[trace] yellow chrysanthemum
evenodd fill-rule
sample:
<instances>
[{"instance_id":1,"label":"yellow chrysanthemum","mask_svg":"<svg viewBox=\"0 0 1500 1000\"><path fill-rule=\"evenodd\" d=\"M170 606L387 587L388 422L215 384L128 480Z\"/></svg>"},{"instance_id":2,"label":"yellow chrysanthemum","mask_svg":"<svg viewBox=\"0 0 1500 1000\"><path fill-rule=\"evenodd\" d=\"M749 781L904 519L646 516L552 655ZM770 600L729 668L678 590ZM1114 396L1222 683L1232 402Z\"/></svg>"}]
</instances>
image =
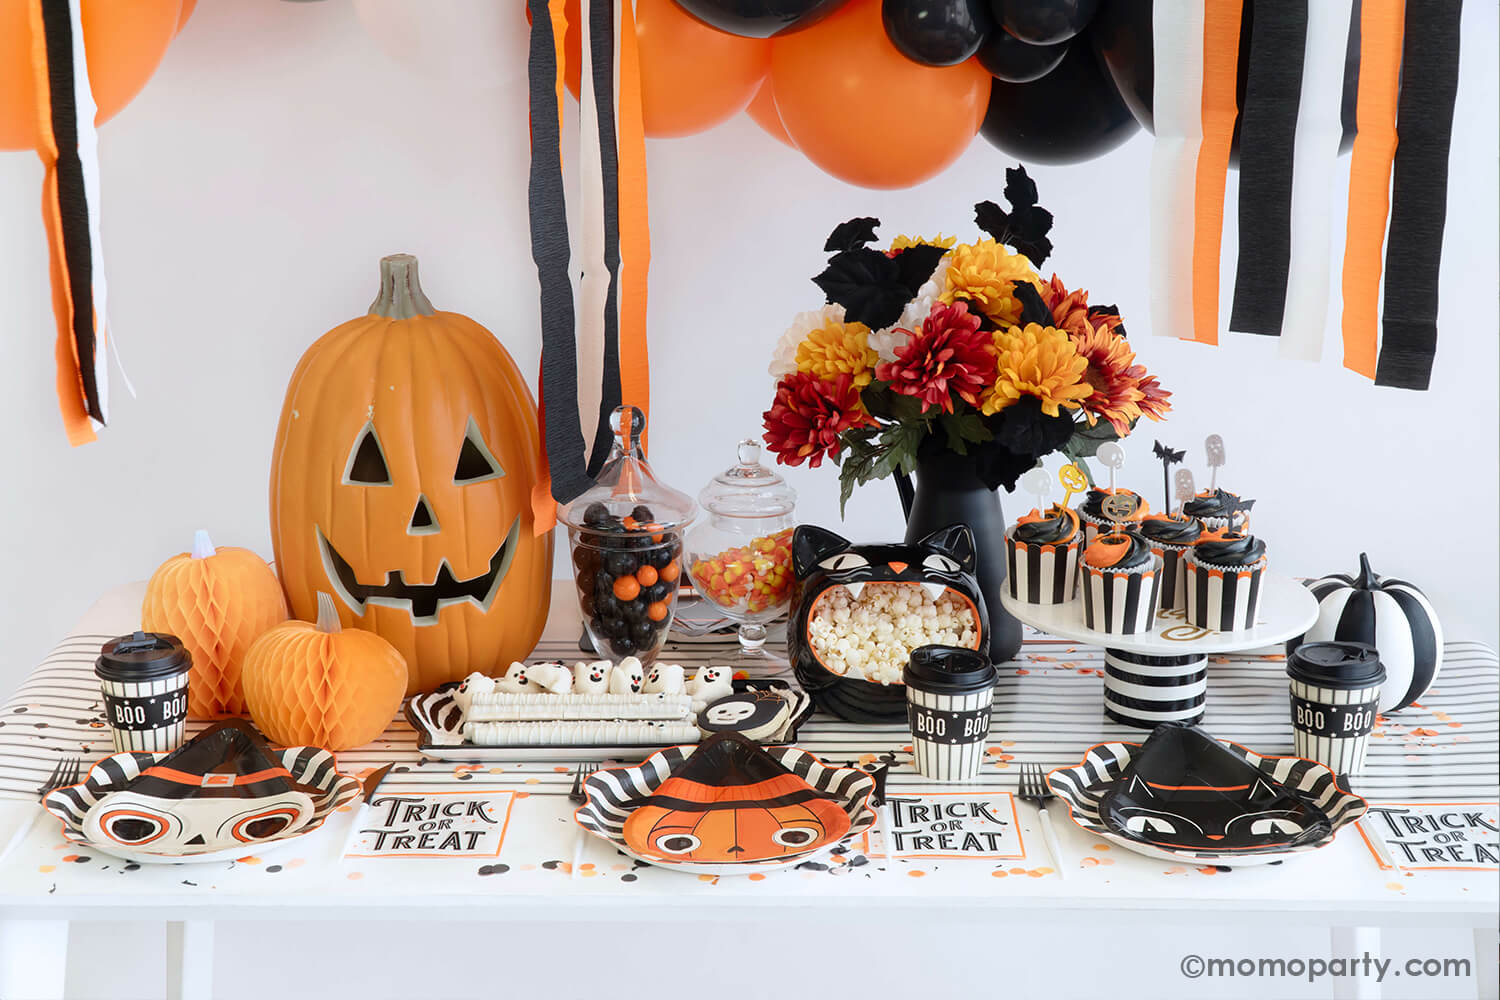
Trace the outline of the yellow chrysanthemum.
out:
<instances>
[{"instance_id":1,"label":"yellow chrysanthemum","mask_svg":"<svg viewBox=\"0 0 1500 1000\"><path fill-rule=\"evenodd\" d=\"M871 382L878 359L877 352L869 346L870 330L865 324L853 321L843 322L830 318L823 323L812 329L796 348L796 371L812 374L821 379L831 381L841 374L849 374L856 388L863 388Z\"/></svg>"},{"instance_id":2,"label":"yellow chrysanthemum","mask_svg":"<svg viewBox=\"0 0 1500 1000\"><path fill-rule=\"evenodd\" d=\"M1035 396L1041 403L1043 412L1049 416L1059 416L1060 406L1075 410L1094 390L1083 379L1088 362L1079 355L1072 340L1065 331L1032 323L1023 328L1014 327L992 334L998 355L996 382L986 393L982 406L983 413L991 415L1017 402L1024 396Z\"/></svg>"},{"instance_id":3,"label":"yellow chrysanthemum","mask_svg":"<svg viewBox=\"0 0 1500 1000\"><path fill-rule=\"evenodd\" d=\"M905 235L898 235L893 241L890 247L892 253L923 244L934 245L950 250L957 242L957 236L945 236L940 233L935 237L928 238L918 237L909 237Z\"/></svg>"},{"instance_id":4,"label":"yellow chrysanthemum","mask_svg":"<svg viewBox=\"0 0 1500 1000\"><path fill-rule=\"evenodd\" d=\"M994 240L989 239L970 244L960 244L949 253L945 287L940 299L947 305L959 300L969 302L971 310L981 313L1002 329L1011 326L1019 320L1023 305L1014 297L1014 281L1025 280L1040 288L1040 281L1025 255L1012 252Z\"/></svg>"}]
</instances>

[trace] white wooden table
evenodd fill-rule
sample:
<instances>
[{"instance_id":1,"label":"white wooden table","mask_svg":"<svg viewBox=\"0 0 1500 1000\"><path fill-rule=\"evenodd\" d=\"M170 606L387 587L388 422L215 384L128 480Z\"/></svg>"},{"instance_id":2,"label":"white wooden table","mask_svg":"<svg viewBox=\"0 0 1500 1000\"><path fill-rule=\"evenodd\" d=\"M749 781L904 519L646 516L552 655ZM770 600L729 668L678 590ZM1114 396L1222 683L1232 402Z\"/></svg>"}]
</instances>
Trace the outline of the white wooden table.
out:
<instances>
[{"instance_id":1,"label":"white wooden table","mask_svg":"<svg viewBox=\"0 0 1500 1000\"><path fill-rule=\"evenodd\" d=\"M505 763L466 771L451 763L417 762L412 731L399 720L375 744L339 755L341 769L356 773L396 760L384 789L435 790L466 784L518 792L501 855L488 865L471 860L344 860L340 856L350 819L335 815L325 827L258 857L227 864L130 866L63 840L57 823L46 816L0 865L0 996L62 996L69 921L156 920L169 923L169 978L176 997L209 997L215 920L409 920L466 918L499 921L573 920L731 919L795 908L836 916L874 905L891 918L936 910L997 925L1127 920L1153 915L1251 927L1270 921L1328 927L1340 952L1379 950L1377 926L1445 926L1476 935L1478 997L1493 996L1498 887L1493 873L1383 871L1353 829L1323 850L1273 866L1226 871L1177 866L1110 848L1065 819L1060 804L1052 812L1069 878L1028 874L1051 864L1030 806L1018 810L1027 857L1019 861L887 859L870 845L855 844L836 863L749 879L707 879L633 864L600 842L589 841L575 876L568 767ZM1384 724L1355 790L1373 802L1497 798L1497 667L1495 653L1475 643L1454 643L1435 693ZM37 812L34 793L64 751L94 760L110 751L108 731L90 727L100 705L90 668L100 642L137 626L141 586L110 591L0 711L0 845ZM1014 663L1002 668L991 736L994 759L972 789L1013 790L1019 764L1034 761L1048 768L1078 762L1087 746L1108 739L1140 740L1142 733L1103 718L1101 650L1033 636ZM1212 658L1206 729L1265 753L1291 752L1285 676L1279 656L1266 652ZM861 727L819 715L805 724L799 744L837 763L895 758L888 790L894 795L954 790L922 780L910 767L905 726ZM570 584L559 590L538 657L576 659L577 625ZM731 651L733 637L683 643L666 658L691 665ZM1372 982L1347 983L1350 996L1371 996Z\"/></svg>"}]
</instances>

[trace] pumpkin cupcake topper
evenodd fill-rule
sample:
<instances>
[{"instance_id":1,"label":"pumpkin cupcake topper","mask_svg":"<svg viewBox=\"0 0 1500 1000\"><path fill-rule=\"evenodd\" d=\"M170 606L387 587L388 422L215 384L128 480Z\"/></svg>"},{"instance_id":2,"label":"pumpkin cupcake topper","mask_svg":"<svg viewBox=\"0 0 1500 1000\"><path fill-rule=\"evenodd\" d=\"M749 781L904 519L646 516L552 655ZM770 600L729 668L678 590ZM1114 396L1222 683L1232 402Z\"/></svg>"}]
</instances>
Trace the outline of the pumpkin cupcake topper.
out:
<instances>
[{"instance_id":1,"label":"pumpkin cupcake topper","mask_svg":"<svg viewBox=\"0 0 1500 1000\"><path fill-rule=\"evenodd\" d=\"M1066 507L1071 506L1071 496L1088 488L1089 483L1086 475L1076 462L1070 462L1061 467L1058 474L1059 481L1064 488L1065 494L1062 505Z\"/></svg>"}]
</instances>

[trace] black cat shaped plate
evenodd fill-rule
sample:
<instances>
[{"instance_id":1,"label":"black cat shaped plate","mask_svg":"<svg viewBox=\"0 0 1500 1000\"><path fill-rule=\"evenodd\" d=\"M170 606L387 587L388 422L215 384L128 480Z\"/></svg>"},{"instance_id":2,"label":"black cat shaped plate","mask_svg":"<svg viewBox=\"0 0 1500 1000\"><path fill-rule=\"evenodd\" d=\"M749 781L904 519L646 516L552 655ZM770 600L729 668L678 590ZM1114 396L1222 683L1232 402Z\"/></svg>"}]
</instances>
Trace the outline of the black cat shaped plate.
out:
<instances>
[{"instance_id":1,"label":"black cat shaped plate","mask_svg":"<svg viewBox=\"0 0 1500 1000\"><path fill-rule=\"evenodd\" d=\"M1340 828L1358 820L1366 812L1366 801L1340 788L1333 772L1321 763L1303 758L1262 756L1234 743L1218 741L1196 726L1162 725L1143 743L1109 743L1092 746L1078 766L1053 770L1047 778L1052 789L1068 803L1073 820L1084 829L1138 853L1167 860L1240 866L1270 863L1328 845Z\"/></svg>"}]
</instances>

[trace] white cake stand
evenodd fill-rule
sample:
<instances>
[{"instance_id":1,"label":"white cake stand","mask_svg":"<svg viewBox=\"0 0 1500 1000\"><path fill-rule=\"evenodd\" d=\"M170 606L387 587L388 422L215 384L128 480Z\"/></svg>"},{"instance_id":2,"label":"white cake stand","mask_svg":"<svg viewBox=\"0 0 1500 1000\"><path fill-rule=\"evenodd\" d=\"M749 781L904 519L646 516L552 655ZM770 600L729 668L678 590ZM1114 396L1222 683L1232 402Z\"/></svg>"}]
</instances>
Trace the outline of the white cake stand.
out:
<instances>
[{"instance_id":1,"label":"white cake stand","mask_svg":"<svg viewBox=\"0 0 1500 1000\"><path fill-rule=\"evenodd\" d=\"M1132 726L1150 729L1163 722L1200 722L1206 699L1208 655L1253 649L1275 644L1305 633L1318 619L1318 603L1310 591L1296 580L1268 572L1262 576L1260 604L1255 625L1249 629L1224 633L1188 625L1183 610L1159 610L1151 632L1126 635L1102 632L1086 627L1082 598L1058 605L1036 605L1017 600L1002 592L1002 604L1017 620L1057 637L1105 647L1105 713L1111 719Z\"/></svg>"}]
</instances>

